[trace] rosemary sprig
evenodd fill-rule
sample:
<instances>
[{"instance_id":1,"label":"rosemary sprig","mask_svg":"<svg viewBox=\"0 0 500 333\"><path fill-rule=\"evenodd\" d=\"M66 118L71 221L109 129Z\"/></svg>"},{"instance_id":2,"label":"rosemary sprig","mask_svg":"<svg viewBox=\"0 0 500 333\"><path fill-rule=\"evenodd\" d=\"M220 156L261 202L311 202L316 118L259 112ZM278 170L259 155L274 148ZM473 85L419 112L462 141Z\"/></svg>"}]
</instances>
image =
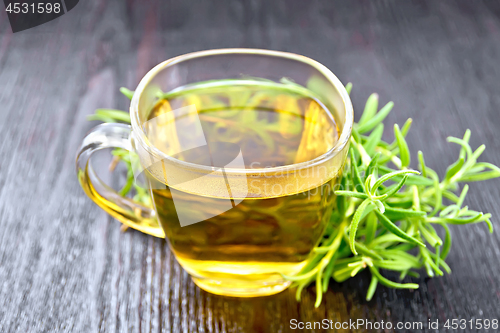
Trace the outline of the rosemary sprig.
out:
<instances>
[{"instance_id":1,"label":"rosemary sprig","mask_svg":"<svg viewBox=\"0 0 500 333\"><path fill-rule=\"evenodd\" d=\"M382 275L382 270L398 272L402 281L407 275L419 277L418 270L425 269L426 274L431 277L452 272L445 261L451 247L452 239L449 225L458 225L485 222L492 233L491 215L469 209L464 203L469 188L466 183L458 193L459 183L487 180L500 177L500 168L492 164L477 161L485 148L484 144L473 151L469 143L471 133L468 129L462 138L449 137L448 142L460 145L461 149L457 161L448 168L443 179L425 163L423 152L418 152L419 171L409 169L411 157L405 137L412 123L411 118L401 127L394 125L394 140L391 144L382 140L384 129L382 122L394 107L391 101L378 110L378 95L372 94L368 99L360 121L354 126L348 160L341 183L341 189L336 191L337 204L326 231L307 264L300 273L294 276L282 275L297 287L296 297L299 302L302 290L312 283L316 283L316 308L321 304L322 296L327 289L330 278L340 283L368 268L372 276L366 297L368 301L372 298L378 284L393 288L417 289L419 284L393 282ZM133 187L136 193L135 199L147 205L151 205L150 195L133 181L130 157L127 151L115 149L112 154L128 166L127 182L119 194L126 195ZM127 112L116 110L100 109L88 119L106 122L131 122ZM122 87L121 92L130 99L134 92ZM437 234L436 227L443 228L444 240ZM350 94L353 85L349 83L346 88Z\"/></svg>"},{"instance_id":2,"label":"rosemary sprig","mask_svg":"<svg viewBox=\"0 0 500 333\"><path fill-rule=\"evenodd\" d=\"M401 128L394 124L394 142L390 144L382 140L383 128L382 120L388 115L394 105L391 101L378 111L378 95L372 94L367 101L363 115L354 127L348 163L345 169L341 190L336 191L337 196L346 198L332 215L331 224L341 226L339 232L345 233L343 238L336 248L336 254L327 258L321 250L334 234L335 228L325 234L312 259L316 266L307 266L296 276L292 280L297 289L297 299L300 300L300 291L314 281L320 280L324 283L316 286L316 307L321 303L322 295L326 290L325 283L331 277L339 283L368 268L372 275L366 298L371 300L379 283L388 287L417 289L419 285L412 283L400 283L389 280L381 274L381 270L398 271L402 280L408 275L418 276L417 270L424 268L429 277L452 272L445 261L451 247L450 224L465 224L485 222L492 233L491 215L471 210L463 205L469 186L465 184L460 194L456 193L460 183L490 179L500 177L500 168L477 160L484 150L484 145L473 151L469 144L470 130L466 131L462 139L450 137L447 141L461 145L459 159L447 169L444 179L440 180L436 172L426 165L422 151L417 152L420 172L409 169L411 157L405 137L411 125L411 118ZM443 228L445 236L443 241L436 231L437 226ZM328 271L317 268L322 265L334 268ZM447 205L442 199L447 199L451 204ZM341 228L346 222L349 227ZM330 260L326 263L322 262L325 258Z\"/></svg>"}]
</instances>

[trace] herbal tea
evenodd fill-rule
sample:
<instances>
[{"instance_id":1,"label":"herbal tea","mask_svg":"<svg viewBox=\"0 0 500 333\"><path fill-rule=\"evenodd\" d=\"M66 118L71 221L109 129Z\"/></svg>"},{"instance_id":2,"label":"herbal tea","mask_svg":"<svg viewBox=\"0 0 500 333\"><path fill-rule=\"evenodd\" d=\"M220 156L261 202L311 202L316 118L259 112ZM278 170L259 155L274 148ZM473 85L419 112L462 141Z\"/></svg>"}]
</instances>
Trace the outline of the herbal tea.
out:
<instances>
[{"instance_id":1,"label":"herbal tea","mask_svg":"<svg viewBox=\"0 0 500 333\"><path fill-rule=\"evenodd\" d=\"M303 181L308 184L303 191L299 183L287 188L286 180L275 183L273 188L263 189L263 182L253 182L249 176L246 196L241 194L226 183L229 196L221 196L209 186L197 186L194 178L192 188L177 185L166 180L175 178L176 169L170 169L164 178L149 174L150 183L162 183L151 187L151 193L160 223L180 264L193 276L195 283L211 292L237 296L254 295L256 290L269 294L277 292L273 286L286 287L280 273L292 275L301 270L307 262L310 254L321 238L334 204L333 190L338 176L328 179L319 177L311 187L313 176L304 174ZM317 100L285 85L269 84L255 80L222 80L191 85L167 94L155 105L148 118L150 122L183 107L195 107L195 120L189 119L193 113L169 117L167 121L155 121L155 130L148 133L149 140L157 148L178 160L206 166L225 166L221 161L231 161L239 152L242 157L242 168L255 172L310 161L333 149L338 139L337 126L330 112ZM179 218L182 213L200 222L182 227ZM218 207L230 207L225 211L217 212Z\"/></svg>"}]
</instances>

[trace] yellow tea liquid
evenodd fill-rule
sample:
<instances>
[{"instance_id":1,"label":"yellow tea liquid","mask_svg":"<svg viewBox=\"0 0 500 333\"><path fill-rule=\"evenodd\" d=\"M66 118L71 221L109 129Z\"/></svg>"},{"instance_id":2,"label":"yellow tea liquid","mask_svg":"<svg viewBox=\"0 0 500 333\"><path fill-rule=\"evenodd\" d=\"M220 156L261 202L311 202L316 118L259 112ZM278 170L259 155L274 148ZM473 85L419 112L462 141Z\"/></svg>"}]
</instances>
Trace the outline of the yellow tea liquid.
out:
<instances>
[{"instance_id":1,"label":"yellow tea liquid","mask_svg":"<svg viewBox=\"0 0 500 333\"><path fill-rule=\"evenodd\" d=\"M311 186L311 175L304 174L304 181L309 184L305 190L299 192L300 184L291 187L293 192L287 193L286 180L280 180L280 190L261 189L263 182L252 184L252 177L248 177L248 195L240 198L214 195L209 187L192 189L168 183L169 173L164 180L149 174L150 181L155 184L151 192L160 223L179 262L201 288L214 293L237 296L251 296L273 294L288 287L279 273L291 275L298 273L308 261L312 250L319 242L334 207L333 189L338 177L320 180ZM194 126L192 122L170 117L170 122L157 122L149 140L168 155L181 142L190 147L189 141L205 137L206 146L185 150L171 154L178 160L207 166L214 165L213 156L220 160L231 160L235 153L225 143L238 147L244 160L244 169L257 171L309 161L322 155L332 148L338 140L337 126L330 112L315 99L285 88L277 89L256 83L235 81L231 83L222 81L203 86L192 86L173 93L157 103L149 116L150 120L158 119L176 109L189 106L195 107L201 128ZM179 214L188 214L194 219L199 218L200 222L181 227ZM210 211L230 205L230 209L219 214ZM203 216L214 216L207 219Z\"/></svg>"}]
</instances>

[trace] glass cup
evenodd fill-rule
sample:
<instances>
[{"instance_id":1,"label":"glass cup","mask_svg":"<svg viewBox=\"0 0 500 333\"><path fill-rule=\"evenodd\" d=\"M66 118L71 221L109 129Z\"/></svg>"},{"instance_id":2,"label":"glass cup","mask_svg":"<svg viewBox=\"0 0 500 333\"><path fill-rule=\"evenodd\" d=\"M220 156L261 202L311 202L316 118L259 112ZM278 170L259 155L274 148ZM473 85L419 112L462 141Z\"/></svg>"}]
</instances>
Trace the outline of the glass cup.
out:
<instances>
[{"instance_id":1,"label":"glass cup","mask_svg":"<svg viewBox=\"0 0 500 333\"><path fill-rule=\"evenodd\" d=\"M103 124L96 127L84 138L77 156L77 172L79 181L86 194L104 210L127 226L157 237L166 238L179 263L188 272L199 287L212 293L231 296L262 296L280 292L291 284L281 276L297 274L309 261L313 249L320 241L335 205L334 187L339 181L346 158L353 122L353 110L348 94L340 81L323 65L306 57L289 53L254 49L223 49L196 52L176 57L159 64L146 74L135 91L130 106L131 126L123 124ZM213 89L213 84L230 79L234 88L249 81L272 87L284 85L298 93L309 94L335 122L337 136L331 147L318 156L285 165L267 166L247 161L239 146L229 142L219 142L225 155L216 159L207 147L211 145L204 136L196 103L173 110L169 107L161 116L151 118L152 111L157 109L166 91L171 96L188 87L205 82L197 88L200 93ZM120 148L130 151L138 162L134 168L135 176L143 175L152 200L152 207L148 207L129 198L123 197L100 180L89 162L93 153L104 148ZM317 132L315 146L332 139L322 129L321 121L315 118L308 126ZM182 151L194 152L197 159L191 160L179 157ZM198 162L203 153L208 155L210 162ZM259 151L251 156L258 159Z\"/></svg>"}]
</instances>

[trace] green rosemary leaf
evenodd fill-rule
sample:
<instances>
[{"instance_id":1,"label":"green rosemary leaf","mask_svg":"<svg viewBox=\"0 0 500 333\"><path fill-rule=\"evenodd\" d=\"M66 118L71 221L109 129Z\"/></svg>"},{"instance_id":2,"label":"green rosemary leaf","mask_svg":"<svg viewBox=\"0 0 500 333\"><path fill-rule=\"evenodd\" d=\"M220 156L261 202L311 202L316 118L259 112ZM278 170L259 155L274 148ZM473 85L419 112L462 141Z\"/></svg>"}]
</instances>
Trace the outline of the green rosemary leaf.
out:
<instances>
[{"instance_id":1,"label":"green rosemary leaf","mask_svg":"<svg viewBox=\"0 0 500 333\"><path fill-rule=\"evenodd\" d=\"M395 186L391 188L384 194L387 194L387 198L383 200L385 200L390 197L391 197L397 193L398 193L401 188L403 187L406 182L408 178L408 175L404 175L400 182L396 184L393 185Z\"/></svg>"},{"instance_id":2,"label":"green rosemary leaf","mask_svg":"<svg viewBox=\"0 0 500 333\"><path fill-rule=\"evenodd\" d=\"M467 141L453 137L448 137L447 140L448 142L455 143L461 146L462 147L459 158L464 158L465 160L466 155L469 159L472 154L472 150L470 146Z\"/></svg>"},{"instance_id":3,"label":"green rosemary leaf","mask_svg":"<svg viewBox=\"0 0 500 333\"><path fill-rule=\"evenodd\" d=\"M322 283L323 289L323 293L327 292L328 285L334 269L337 256L338 256L338 252L335 252L332 257L332 258L328 264L325 268L323 272L323 279Z\"/></svg>"},{"instance_id":4,"label":"green rosemary leaf","mask_svg":"<svg viewBox=\"0 0 500 333\"><path fill-rule=\"evenodd\" d=\"M346 84L345 88L348 94L350 94L352 90L353 85L352 84L351 82L350 82Z\"/></svg>"},{"instance_id":5,"label":"green rosemary leaf","mask_svg":"<svg viewBox=\"0 0 500 333\"><path fill-rule=\"evenodd\" d=\"M430 272L435 272L437 275L442 276L444 275L443 271L435 264L435 261L432 255L433 255L429 250L424 248L420 248L420 253L422 256L424 260L424 264L427 268L428 274L430 276L434 276L434 274Z\"/></svg>"},{"instance_id":6,"label":"green rosemary leaf","mask_svg":"<svg viewBox=\"0 0 500 333\"><path fill-rule=\"evenodd\" d=\"M375 127L384 120L387 115L389 114L392 109L394 105L395 104L391 101L391 102L387 103L379 112L364 124L362 126L358 126L357 131L361 134L362 134L369 131Z\"/></svg>"},{"instance_id":7,"label":"green rosemary leaf","mask_svg":"<svg viewBox=\"0 0 500 333\"><path fill-rule=\"evenodd\" d=\"M422 217L426 217L427 213L423 211L418 211L391 207L386 205L385 210L385 214L389 219L394 220L399 220L407 218Z\"/></svg>"},{"instance_id":8,"label":"green rosemary leaf","mask_svg":"<svg viewBox=\"0 0 500 333\"><path fill-rule=\"evenodd\" d=\"M500 168L490 163L484 162L477 162L474 167L481 168L485 168L489 169L493 171L497 171L500 172ZM469 169L470 172L473 169Z\"/></svg>"},{"instance_id":9,"label":"green rosemary leaf","mask_svg":"<svg viewBox=\"0 0 500 333\"><path fill-rule=\"evenodd\" d=\"M392 233L388 233L383 235L376 237L373 241L368 244L373 247L375 248L376 246L386 247L383 245L388 243L391 244L408 242L408 240L402 238Z\"/></svg>"},{"instance_id":10,"label":"green rosemary leaf","mask_svg":"<svg viewBox=\"0 0 500 333\"><path fill-rule=\"evenodd\" d=\"M372 174L376 175L376 173L378 168L377 164L380 156L380 153L375 153L375 154L372 158L366 169L366 178L367 176Z\"/></svg>"},{"instance_id":11,"label":"green rosemary leaf","mask_svg":"<svg viewBox=\"0 0 500 333\"><path fill-rule=\"evenodd\" d=\"M86 117L88 121L100 121L106 123L112 123L117 122L113 118L101 115L95 114L91 115L89 115Z\"/></svg>"},{"instance_id":12,"label":"green rosemary leaf","mask_svg":"<svg viewBox=\"0 0 500 333\"><path fill-rule=\"evenodd\" d=\"M386 286L391 288L402 289L418 289L420 285L412 283L407 283L403 284L391 281L392 280L387 279L381 275L377 268L372 266L373 267L369 267L370 270L373 275L378 279L380 283Z\"/></svg>"},{"instance_id":13,"label":"green rosemary leaf","mask_svg":"<svg viewBox=\"0 0 500 333\"><path fill-rule=\"evenodd\" d=\"M383 260L383 258L377 253L373 250L370 249L361 243L359 242L355 242L355 246L357 251L361 254L368 257L379 260Z\"/></svg>"},{"instance_id":14,"label":"green rosemary leaf","mask_svg":"<svg viewBox=\"0 0 500 333\"><path fill-rule=\"evenodd\" d=\"M436 246L435 248L436 250L434 258L433 258L435 261L436 266L440 267L441 264L440 251L441 246Z\"/></svg>"},{"instance_id":15,"label":"green rosemary leaf","mask_svg":"<svg viewBox=\"0 0 500 333\"><path fill-rule=\"evenodd\" d=\"M349 266L355 263L362 263L362 259L358 256L355 257L352 257L341 260L337 260L336 264L335 265L332 277L333 277L336 282L342 282L350 278L351 278L351 274L355 268L354 266Z\"/></svg>"},{"instance_id":16,"label":"green rosemary leaf","mask_svg":"<svg viewBox=\"0 0 500 333\"><path fill-rule=\"evenodd\" d=\"M342 269L337 268L337 265L334 269L334 271L332 277L336 282L341 283L347 280L352 277L351 274L351 273L354 269L350 267L340 268Z\"/></svg>"},{"instance_id":17,"label":"green rosemary leaf","mask_svg":"<svg viewBox=\"0 0 500 333\"><path fill-rule=\"evenodd\" d=\"M401 133L404 138L406 138L406 136L408 133L410 128L413 121L410 117L403 125L403 126L401 129ZM395 139L388 147L389 150L394 151L396 152L394 153L399 153L399 148L397 140Z\"/></svg>"},{"instance_id":18,"label":"green rosemary leaf","mask_svg":"<svg viewBox=\"0 0 500 333\"><path fill-rule=\"evenodd\" d=\"M492 233L494 232L494 228L492 223L489 217L485 219L485 223L486 222L489 229L489 232Z\"/></svg>"},{"instance_id":19,"label":"green rosemary leaf","mask_svg":"<svg viewBox=\"0 0 500 333\"><path fill-rule=\"evenodd\" d=\"M413 122L413 120L412 118L408 118L406 122L403 125L401 129L402 136L406 138L406 136L408 133L410 129Z\"/></svg>"},{"instance_id":20,"label":"green rosemary leaf","mask_svg":"<svg viewBox=\"0 0 500 333\"><path fill-rule=\"evenodd\" d=\"M96 115L100 115L104 117L108 117L114 120L115 121L119 121L127 123L131 124L130 123L131 121L129 113L125 111L113 109L97 109L95 112Z\"/></svg>"},{"instance_id":21,"label":"green rosemary leaf","mask_svg":"<svg viewBox=\"0 0 500 333\"><path fill-rule=\"evenodd\" d=\"M410 174L419 174L419 172L414 170L398 170L400 171L396 171L388 173L379 178L374 184L371 189L373 194L373 192L386 181L397 176L402 176Z\"/></svg>"},{"instance_id":22,"label":"green rosemary leaf","mask_svg":"<svg viewBox=\"0 0 500 333\"><path fill-rule=\"evenodd\" d=\"M365 190L364 184L359 173L356 160L353 149L350 149L351 157L351 176L353 177L353 181L354 189L359 192L364 192Z\"/></svg>"},{"instance_id":23,"label":"green rosemary leaf","mask_svg":"<svg viewBox=\"0 0 500 333\"><path fill-rule=\"evenodd\" d=\"M378 94L374 93L368 97L368 98L366 102L364 110L360 119L358 123L359 126L361 126L374 117L377 112L378 108Z\"/></svg>"},{"instance_id":24,"label":"green rosemary leaf","mask_svg":"<svg viewBox=\"0 0 500 333\"><path fill-rule=\"evenodd\" d=\"M325 244L325 246L317 247L314 250L315 253L322 253L331 252L335 253L339 247L341 243L344 232L343 230L339 230L335 236L331 235L329 239L332 239L331 244Z\"/></svg>"},{"instance_id":25,"label":"green rosemary leaf","mask_svg":"<svg viewBox=\"0 0 500 333\"><path fill-rule=\"evenodd\" d=\"M496 171L490 171L474 174L470 174L466 173L457 180L457 181L462 182L469 182L482 181L500 177L500 172L495 170Z\"/></svg>"},{"instance_id":26,"label":"green rosemary leaf","mask_svg":"<svg viewBox=\"0 0 500 333\"><path fill-rule=\"evenodd\" d=\"M433 180L423 176L415 174L410 174L406 183L406 185L428 186L432 186L435 182ZM433 170L427 166L426 167L427 176L431 175L433 171ZM393 179L397 182L401 177L402 176L398 176Z\"/></svg>"},{"instance_id":27,"label":"green rosemary leaf","mask_svg":"<svg viewBox=\"0 0 500 333\"><path fill-rule=\"evenodd\" d=\"M401 167L405 167L409 166L410 162L410 155L407 143L400 130L398 125L396 123L394 126L394 131L395 137L400 151Z\"/></svg>"},{"instance_id":28,"label":"green rosemary leaf","mask_svg":"<svg viewBox=\"0 0 500 333\"><path fill-rule=\"evenodd\" d=\"M453 202L458 202L459 198L459 197L454 194L454 193L447 190L446 190L442 192L443 197L444 197Z\"/></svg>"},{"instance_id":29,"label":"green rosemary leaf","mask_svg":"<svg viewBox=\"0 0 500 333\"><path fill-rule=\"evenodd\" d=\"M367 292L366 299L368 301L370 301L373 297L377 287L378 283L378 279L374 276L372 276L370 284Z\"/></svg>"},{"instance_id":30,"label":"green rosemary leaf","mask_svg":"<svg viewBox=\"0 0 500 333\"><path fill-rule=\"evenodd\" d=\"M375 239L377 231L378 225L377 217L376 217L375 213L371 212L367 217L366 222L366 227L365 240L366 244L369 244Z\"/></svg>"},{"instance_id":31,"label":"green rosemary leaf","mask_svg":"<svg viewBox=\"0 0 500 333\"><path fill-rule=\"evenodd\" d=\"M316 308L318 308L321 303L323 293L321 292L322 288L322 274L324 269L323 265L320 270L316 276L316 290L317 288L316 295L316 300L314 306Z\"/></svg>"},{"instance_id":32,"label":"green rosemary leaf","mask_svg":"<svg viewBox=\"0 0 500 333\"><path fill-rule=\"evenodd\" d=\"M345 191L339 190L334 192L337 196L341 196L352 197L361 199L365 199L368 198L368 195L364 193L349 191Z\"/></svg>"},{"instance_id":33,"label":"green rosemary leaf","mask_svg":"<svg viewBox=\"0 0 500 333\"><path fill-rule=\"evenodd\" d=\"M119 194L122 196L126 196L130 191L132 187L134 181L134 177L133 173L131 169L129 169L127 175L127 179L126 183L123 188L119 191Z\"/></svg>"},{"instance_id":34,"label":"green rosemary leaf","mask_svg":"<svg viewBox=\"0 0 500 333\"><path fill-rule=\"evenodd\" d=\"M448 167L446 172L445 179L448 180L450 179L461 169L464 164L464 158L459 158L456 162Z\"/></svg>"},{"instance_id":35,"label":"green rosemary leaf","mask_svg":"<svg viewBox=\"0 0 500 333\"><path fill-rule=\"evenodd\" d=\"M467 129L466 132L465 131L462 141L467 144L468 147L469 146L469 150L470 152L470 146L468 144L468 143L470 139L471 133L470 129ZM460 150L459 158L465 158L467 153L467 149L466 147L462 147L461 152ZM467 155L470 156L470 155L471 154Z\"/></svg>"},{"instance_id":36,"label":"green rosemary leaf","mask_svg":"<svg viewBox=\"0 0 500 333\"><path fill-rule=\"evenodd\" d=\"M469 189L469 185L467 183L463 188L459 198L456 204L458 208L461 208L462 206Z\"/></svg>"},{"instance_id":37,"label":"green rosemary leaf","mask_svg":"<svg viewBox=\"0 0 500 333\"><path fill-rule=\"evenodd\" d=\"M302 281L299 283L297 288L296 295L296 299L299 303L301 300L301 296L302 290L310 284L314 278L313 276L312 278Z\"/></svg>"},{"instance_id":38,"label":"green rosemary leaf","mask_svg":"<svg viewBox=\"0 0 500 333\"><path fill-rule=\"evenodd\" d=\"M434 209L430 214L430 216L433 216L437 214L441 208L442 206L442 192L441 185L439 182L439 178L438 180L437 175L434 179L434 192L435 200Z\"/></svg>"},{"instance_id":39,"label":"green rosemary leaf","mask_svg":"<svg viewBox=\"0 0 500 333\"><path fill-rule=\"evenodd\" d=\"M337 208L339 215L340 220L343 220L347 209L347 202L346 197L338 194L336 198ZM341 177L339 189L345 189L347 183L348 175L344 175L344 177Z\"/></svg>"},{"instance_id":40,"label":"green rosemary leaf","mask_svg":"<svg viewBox=\"0 0 500 333\"><path fill-rule=\"evenodd\" d=\"M435 253L430 252L428 253L431 259L435 261L435 266L440 267L441 267L449 274L451 273L451 269L441 257L438 258L438 253L435 254ZM439 265L437 264L438 262L439 264Z\"/></svg>"},{"instance_id":41,"label":"green rosemary leaf","mask_svg":"<svg viewBox=\"0 0 500 333\"><path fill-rule=\"evenodd\" d=\"M371 202L371 200L369 199L365 199L359 206L355 213L351 222L349 234L349 243L351 250L354 255L358 255L355 247L355 241L357 228L363 213L368 206Z\"/></svg>"},{"instance_id":42,"label":"green rosemary leaf","mask_svg":"<svg viewBox=\"0 0 500 333\"><path fill-rule=\"evenodd\" d=\"M406 180L406 185L407 185L428 186L433 185L433 181L431 179L423 177L419 175L409 175L407 181ZM398 176L393 179L395 181L399 181L401 178L401 176ZM427 168L428 172L429 168Z\"/></svg>"},{"instance_id":43,"label":"green rosemary leaf","mask_svg":"<svg viewBox=\"0 0 500 333\"><path fill-rule=\"evenodd\" d=\"M386 258L397 261L396 260L409 262L413 267L417 268L421 267L421 263L418 258L408 253L406 249L402 250L398 248L399 249L393 249L383 250L379 251L380 255L381 255Z\"/></svg>"},{"instance_id":44,"label":"green rosemary leaf","mask_svg":"<svg viewBox=\"0 0 500 333\"><path fill-rule=\"evenodd\" d=\"M418 151L418 157L419 161L420 169L422 173L423 177L427 177L426 167L424 157L422 151Z\"/></svg>"},{"instance_id":45,"label":"green rosemary leaf","mask_svg":"<svg viewBox=\"0 0 500 333\"><path fill-rule=\"evenodd\" d=\"M387 230L391 232L397 236L406 240L412 243L423 246L426 247L424 246L426 245L417 239L409 235L400 229L390 220L383 214L379 211L378 210L374 210L374 211L377 215L381 223Z\"/></svg>"},{"instance_id":46,"label":"green rosemary leaf","mask_svg":"<svg viewBox=\"0 0 500 333\"><path fill-rule=\"evenodd\" d=\"M475 164L477 160L484 151L486 147L484 144L477 148L467 160L467 161L464 166L464 169L467 170Z\"/></svg>"},{"instance_id":47,"label":"green rosemary leaf","mask_svg":"<svg viewBox=\"0 0 500 333\"><path fill-rule=\"evenodd\" d=\"M377 208L377 210L381 212L382 214L384 213L386 209L383 203L379 200L374 200L373 202ZM375 197L372 197L372 201L374 198Z\"/></svg>"},{"instance_id":48,"label":"green rosemary leaf","mask_svg":"<svg viewBox=\"0 0 500 333\"><path fill-rule=\"evenodd\" d=\"M437 235L433 229L429 231L429 229L433 227L429 224L421 224L419 229L421 233L421 234L425 239L432 247L441 246L443 242L442 241Z\"/></svg>"},{"instance_id":49,"label":"green rosemary leaf","mask_svg":"<svg viewBox=\"0 0 500 333\"><path fill-rule=\"evenodd\" d=\"M384 129L384 125L382 123L378 125L377 125L373 131L371 133L364 144L363 145L366 151L369 155L373 155L375 151L376 146L377 146L382 138L383 133Z\"/></svg>"},{"instance_id":50,"label":"green rosemary leaf","mask_svg":"<svg viewBox=\"0 0 500 333\"><path fill-rule=\"evenodd\" d=\"M436 217L432 217L425 219L426 222L433 223L439 223L458 224L467 224L471 223L482 222L486 220L484 219L480 219L484 216L482 213L478 213L468 218L448 218Z\"/></svg>"},{"instance_id":51,"label":"green rosemary leaf","mask_svg":"<svg viewBox=\"0 0 500 333\"><path fill-rule=\"evenodd\" d=\"M121 87L120 90L120 92L124 95L129 99L131 100L133 96L134 92L135 91L132 91L124 87Z\"/></svg>"},{"instance_id":52,"label":"green rosemary leaf","mask_svg":"<svg viewBox=\"0 0 500 333\"><path fill-rule=\"evenodd\" d=\"M361 136L356 129L356 128L353 127L352 130L352 136L354 140L354 141L359 142L361 142Z\"/></svg>"},{"instance_id":53,"label":"green rosemary leaf","mask_svg":"<svg viewBox=\"0 0 500 333\"><path fill-rule=\"evenodd\" d=\"M441 211L439 214L440 217L446 217L451 214L453 214L453 216L456 216L458 213L460 209L460 207L456 204L455 204L447 207L442 210Z\"/></svg>"},{"instance_id":54,"label":"green rosemary leaf","mask_svg":"<svg viewBox=\"0 0 500 333\"><path fill-rule=\"evenodd\" d=\"M416 267L409 262L405 260L384 260L382 261L374 261L374 263L378 268L385 269L393 271L407 271L410 269L414 268L418 269L422 265L420 265Z\"/></svg>"}]
</instances>

